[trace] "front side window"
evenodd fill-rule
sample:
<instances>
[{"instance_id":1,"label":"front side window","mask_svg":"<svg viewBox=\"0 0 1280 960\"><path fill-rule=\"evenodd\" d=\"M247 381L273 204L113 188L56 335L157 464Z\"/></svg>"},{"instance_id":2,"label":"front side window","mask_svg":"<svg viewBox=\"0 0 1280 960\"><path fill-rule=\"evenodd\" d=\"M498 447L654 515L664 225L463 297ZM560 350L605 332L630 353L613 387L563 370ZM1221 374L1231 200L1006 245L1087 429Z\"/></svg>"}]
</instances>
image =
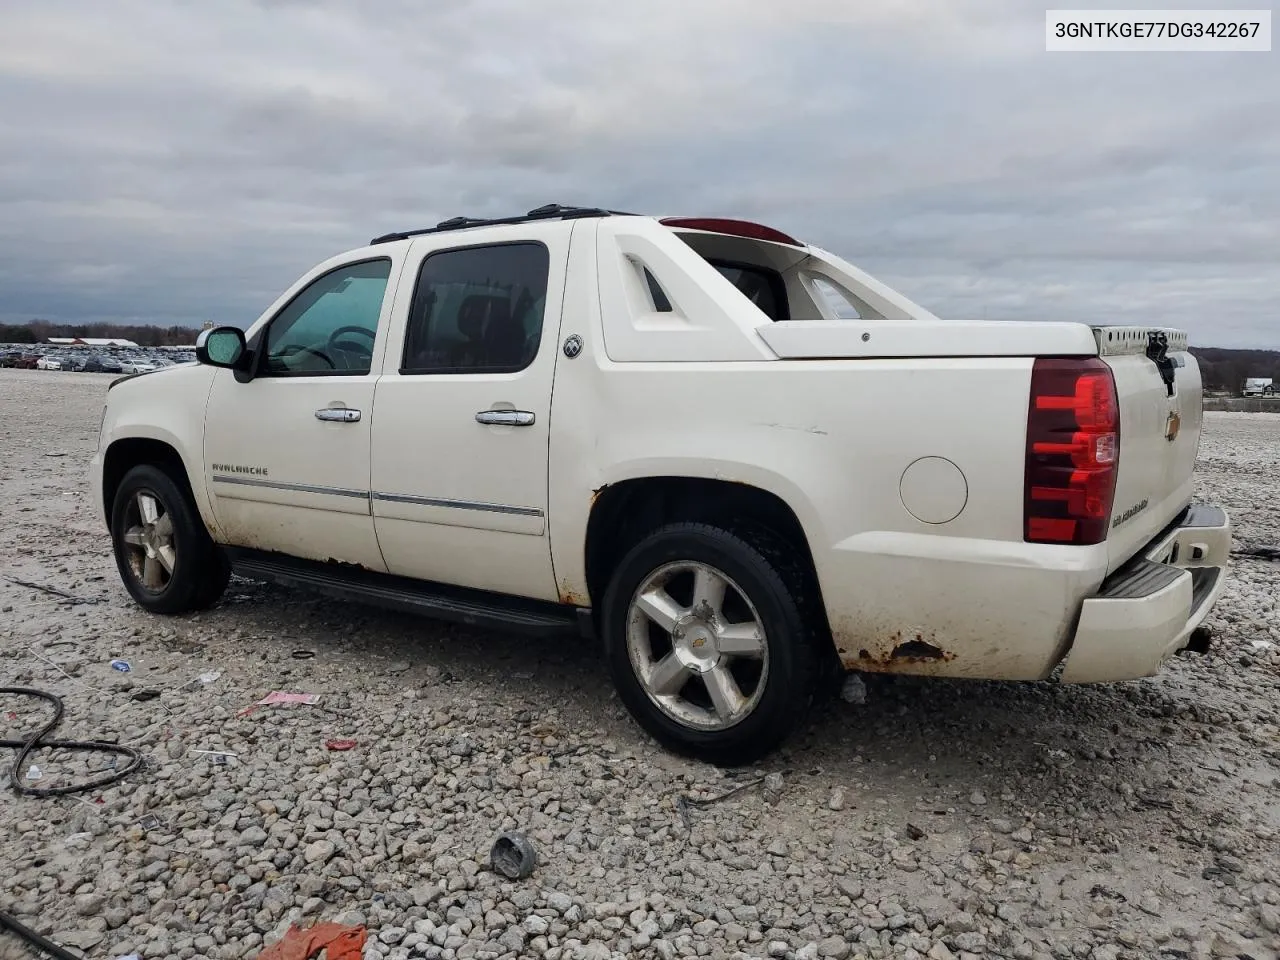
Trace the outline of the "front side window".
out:
<instances>
[{"instance_id":1,"label":"front side window","mask_svg":"<svg viewBox=\"0 0 1280 960\"><path fill-rule=\"evenodd\" d=\"M429 255L421 266L409 315L401 373L407 374L513 372L526 368L535 358L541 337L549 271L549 253L541 243L521 242L443 251Z\"/></svg>"},{"instance_id":2,"label":"front side window","mask_svg":"<svg viewBox=\"0 0 1280 960\"><path fill-rule=\"evenodd\" d=\"M267 331L262 371L264 375L363 375L371 370L374 343L391 268L391 260L379 259L339 267L313 281L274 318Z\"/></svg>"}]
</instances>

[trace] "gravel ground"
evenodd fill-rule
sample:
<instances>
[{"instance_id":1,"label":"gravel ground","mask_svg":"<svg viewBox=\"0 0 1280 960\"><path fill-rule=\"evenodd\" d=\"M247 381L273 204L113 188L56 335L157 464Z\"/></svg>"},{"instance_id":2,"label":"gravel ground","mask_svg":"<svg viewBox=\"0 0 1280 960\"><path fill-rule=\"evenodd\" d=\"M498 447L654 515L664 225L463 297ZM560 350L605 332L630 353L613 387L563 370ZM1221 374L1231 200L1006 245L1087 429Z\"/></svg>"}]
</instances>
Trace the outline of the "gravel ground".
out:
<instances>
[{"instance_id":1,"label":"gravel ground","mask_svg":"<svg viewBox=\"0 0 1280 960\"><path fill-rule=\"evenodd\" d=\"M380 612L236 579L224 601L203 616L155 619L131 605L117 579L101 517L84 490L107 377L5 370L0 372L0 611L0 685L36 685L66 698L62 737L115 739L143 750L148 766L119 784L78 798L32 799L5 793L0 813L0 907L95 957L252 958L295 920L365 922L372 933L365 957L499 958L748 957L1275 958L1280 950L1280 623L1276 616L1280 563L1240 558L1212 622L1218 641L1210 656L1178 659L1157 679L1095 688L869 678L866 704L832 703L765 769L729 774L667 755L642 736L623 713L591 644L528 642ZM1280 416L1209 413L1201 453L1199 494L1233 512L1240 546L1280 544ZM534 838L542 860L532 879L513 883L487 869L488 848L500 830L519 828ZM16 737L48 714L33 701L0 696L0 737ZM39 756L46 787L105 760ZM245 708L274 688L321 694L321 705ZM4 575L53 586L96 603L78 603L5 581ZM0 958L31 956L12 936L0 934ZM771 778L706 806L684 801L718 796L768 773ZM358 740L347 753L325 749L334 736ZM110 671L112 657L129 659L133 673Z\"/></svg>"}]
</instances>

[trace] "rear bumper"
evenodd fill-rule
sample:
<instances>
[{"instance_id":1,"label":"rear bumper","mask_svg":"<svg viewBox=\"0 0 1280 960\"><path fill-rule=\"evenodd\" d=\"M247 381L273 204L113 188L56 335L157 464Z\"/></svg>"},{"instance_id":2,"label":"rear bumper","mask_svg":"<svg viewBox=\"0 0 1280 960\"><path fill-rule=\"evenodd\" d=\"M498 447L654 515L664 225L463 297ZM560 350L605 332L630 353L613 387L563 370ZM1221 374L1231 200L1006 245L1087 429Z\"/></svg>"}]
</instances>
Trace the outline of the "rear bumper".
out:
<instances>
[{"instance_id":1,"label":"rear bumper","mask_svg":"<svg viewBox=\"0 0 1280 960\"><path fill-rule=\"evenodd\" d=\"M1168 528L1135 557L1104 580L1098 591L1083 602L1079 622L1059 680L1068 683L1110 682L1154 675L1167 658L1187 646L1193 631L1203 622L1225 587L1231 536L1230 520L1224 510L1215 506L1193 504Z\"/></svg>"}]
</instances>

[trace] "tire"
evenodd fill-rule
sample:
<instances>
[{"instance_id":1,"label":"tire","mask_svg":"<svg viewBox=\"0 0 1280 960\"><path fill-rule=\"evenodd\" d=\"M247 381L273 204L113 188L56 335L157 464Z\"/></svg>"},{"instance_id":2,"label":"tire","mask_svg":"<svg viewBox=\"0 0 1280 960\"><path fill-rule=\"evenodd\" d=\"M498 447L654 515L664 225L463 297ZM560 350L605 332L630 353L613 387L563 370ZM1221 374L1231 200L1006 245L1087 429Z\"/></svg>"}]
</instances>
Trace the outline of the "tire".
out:
<instances>
[{"instance_id":1,"label":"tire","mask_svg":"<svg viewBox=\"0 0 1280 960\"><path fill-rule=\"evenodd\" d=\"M662 527L644 538L625 555L614 572L603 602L602 631L607 661L620 698L639 725L669 750L722 766L753 763L776 749L807 716L819 692L822 671L812 620L802 613L803 582L794 569L786 546L761 535L742 536L707 524L680 523ZM723 601L717 608L699 601L717 595L714 578L723 580Z\"/></svg>"},{"instance_id":2,"label":"tire","mask_svg":"<svg viewBox=\"0 0 1280 960\"><path fill-rule=\"evenodd\" d=\"M214 605L225 591L231 571L224 554L212 541L189 495L163 468L148 463L131 468L120 482L113 502L111 520L113 550L122 581L135 602L152 613L169 615L193 612Z\"/></svg>"}]
</instances>

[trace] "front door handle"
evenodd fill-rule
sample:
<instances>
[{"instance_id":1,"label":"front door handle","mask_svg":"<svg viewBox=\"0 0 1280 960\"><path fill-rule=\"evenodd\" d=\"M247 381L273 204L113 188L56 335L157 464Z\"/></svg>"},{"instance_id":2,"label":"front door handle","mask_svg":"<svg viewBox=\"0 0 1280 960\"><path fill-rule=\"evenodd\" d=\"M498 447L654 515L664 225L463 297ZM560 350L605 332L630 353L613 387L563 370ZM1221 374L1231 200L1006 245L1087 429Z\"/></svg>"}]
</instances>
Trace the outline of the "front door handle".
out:
<instances>
[{"instance_id":1,"label":"front door handle","mask_svg":"<svg viewBox=\"0 0 1280 960\"><path fill-rule=\"evenodd\" d=\"M315 410L315 417L321 421L346 423L357 422L361 419L361 410L343 407L328 407Z\"/></svg>"},{"instance_id":2,"label":"front door handle","mask_svg":"<svg viewBox=\"0 0 1280 960\"><path fill-rule=\"evenodd\" d=\"M488 410L477 412L475 416L476 423L491 425L520 426L529 426L535 423L535 416L533 412L517 410L504 410Z\"/></svg>"}]
</instances>

